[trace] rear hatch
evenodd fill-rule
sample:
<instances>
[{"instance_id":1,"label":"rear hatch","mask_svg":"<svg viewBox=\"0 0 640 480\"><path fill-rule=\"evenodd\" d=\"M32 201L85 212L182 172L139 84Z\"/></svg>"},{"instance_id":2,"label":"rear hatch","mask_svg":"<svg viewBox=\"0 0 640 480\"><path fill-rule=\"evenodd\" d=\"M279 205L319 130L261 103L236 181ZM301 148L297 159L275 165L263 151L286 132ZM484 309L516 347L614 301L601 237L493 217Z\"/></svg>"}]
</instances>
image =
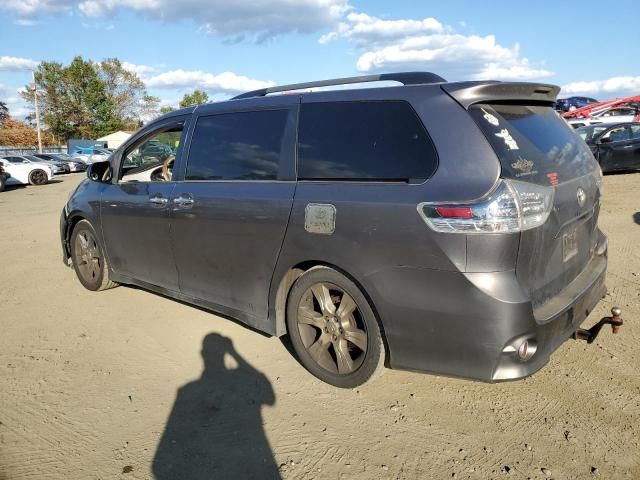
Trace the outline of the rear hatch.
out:
<instances>
[{"instance_id":1,"label":"rear hatch","mask_svg":"<svg viewBox=\"0 0 640 480\"><path fill-rule=\"evenodd\" d=\"M503 178L545 186L553 196L552 209L547 221L540 226L522 232L518 254L516 271L519 281L529 294L539 321L548 320L549 306L559 294L580 276L579 282L588 282L589 265L599 237L597 227L600 199L601 171L588 146L552 108L550 103L520 100L515 103L506 101L469 104L468 110L500 159Z\"/></svg>"}]
</instances>

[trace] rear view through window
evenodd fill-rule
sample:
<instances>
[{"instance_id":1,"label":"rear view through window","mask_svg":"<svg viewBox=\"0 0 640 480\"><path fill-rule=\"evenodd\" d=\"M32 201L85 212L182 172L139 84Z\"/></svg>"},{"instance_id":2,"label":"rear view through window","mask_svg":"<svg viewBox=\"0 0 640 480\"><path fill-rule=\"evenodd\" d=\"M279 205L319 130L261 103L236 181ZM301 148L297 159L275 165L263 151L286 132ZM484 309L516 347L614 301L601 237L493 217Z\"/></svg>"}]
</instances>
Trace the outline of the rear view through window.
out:
<instances>
[{"instance_id":1,"label":"rear view through window","mask_svg":"<svg viewBox=\"0 0 640 480\"><path fill-rule=\"evenodd\" d=\"M585 143L573 129L549 107L521 105L498 105L478 104L469 109L476 122L484 133L502 163L502 177L543 185L554 185L589 173L595 169L597 165L590 150Z\"/></svg>"},{"instance_id":2,"label":"rear view through window","mask_svg":"<svg viewBox=\"0 0 640 480\"><path fill-rule=\"evenodd\" d=\"M411 106L404 101L355 102L310 103L302 105L299 132L298 155L299 167L298 178L309 180L317 179L422 182L433 174L437 166L437 153L421 121Z\"/></svg>"}]
</instances>

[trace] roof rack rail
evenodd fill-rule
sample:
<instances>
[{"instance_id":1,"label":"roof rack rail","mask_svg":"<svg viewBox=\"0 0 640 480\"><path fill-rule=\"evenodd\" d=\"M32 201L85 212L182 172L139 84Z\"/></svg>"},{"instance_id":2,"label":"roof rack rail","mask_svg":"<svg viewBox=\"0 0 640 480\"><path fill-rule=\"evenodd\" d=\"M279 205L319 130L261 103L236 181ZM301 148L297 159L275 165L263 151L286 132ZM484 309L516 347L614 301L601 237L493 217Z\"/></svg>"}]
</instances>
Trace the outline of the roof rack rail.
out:
<instances>
[{"instance_id":1,"label":"roof rack rail","mask_svg":"<svg viewBox=\"0 0 640 480\"><path fill-rule=\"evenodd\" d=\"M381 81L396 81L405 85L410 85L447 82L446 80L438 75L430 72L400 72L396 73L390 73L341 78L293 84L265 88L247 92L233 97L232 99L239 99L264 96L272 93L311 88L337 85L341 85Z\"/></svg>"}]
</instances>

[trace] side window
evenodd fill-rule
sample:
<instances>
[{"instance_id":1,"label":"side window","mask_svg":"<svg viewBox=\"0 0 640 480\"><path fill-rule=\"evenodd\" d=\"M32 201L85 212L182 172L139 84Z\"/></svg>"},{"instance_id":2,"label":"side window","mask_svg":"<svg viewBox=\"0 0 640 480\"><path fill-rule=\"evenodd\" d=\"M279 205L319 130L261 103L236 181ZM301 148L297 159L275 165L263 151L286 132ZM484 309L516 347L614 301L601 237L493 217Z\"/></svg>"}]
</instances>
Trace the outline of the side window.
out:
<instances>
[{"instance_id":1,"label":"side window","mask_svg":"<svg viewBox=\"0 0 640 480\"><path fill-rule=\"evenodd\" d=\"M411 106L405 101L359 101L303 104L301 108L298 149L298 178L305 180L328 180L391 181L420 182L431 177L437 167L437 152L421 121Z\"/></svg>"},{"instance_id":2,"label":"side window","mask_svg":"<svg viewBox=\"0 0 640 480\"><path fill-rule=\"evenodd\" d=\"M183 127L182 125L163 129L128 148L123 155L120 182L153 182L172 181L173 168L180 144Z\"/></svg>"},{"instance_id":3,"label":"side window","mask_svg":"<svg viewBox=\"0 0 640 480\"><path fill-rule=\"evenodd\" d=\"M607 139L611 142L625 141L629 139L629 131L626 127L622 126L613 129L603 135L603 139Z\"/></svg>"},{"instance_id":4,"label":"side window","mask_svg":"<svg viewBox=\"0 0 640 480\"><path fill-rule=\"evenodd\" d=\"M631 131L631 138L634 140L640 140L640 125L633 125L630 127Z\"/></svg>"},{"instance_id":5,"label":"side window","mask_svg":"<svg viewBox=\"0 0 640 480\"><path fill-rule=\"evenodd\" d=\"M218 114L200 117L197 122L189 149L185 180L277 180L279 176L286 146L285 133L290 111L284 110L266 110Z\"/></svg>"}]
</instances>

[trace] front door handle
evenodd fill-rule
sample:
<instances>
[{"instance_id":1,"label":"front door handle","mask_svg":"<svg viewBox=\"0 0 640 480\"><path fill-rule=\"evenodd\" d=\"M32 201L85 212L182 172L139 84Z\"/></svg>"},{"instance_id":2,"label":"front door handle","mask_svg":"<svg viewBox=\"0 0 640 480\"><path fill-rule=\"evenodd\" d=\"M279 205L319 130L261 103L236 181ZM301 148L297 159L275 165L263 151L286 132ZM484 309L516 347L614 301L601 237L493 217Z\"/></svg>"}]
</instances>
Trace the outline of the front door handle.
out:
<instances>
[{"instance_id":1,"label":"front door handle","mask_svg":"<svg viewBox=\"0 0 640 480\"><path fill-rule=\"evenodd\" d=\"M174 198L173 201L174 204L181 207L187 207L193 205L194 201L191 195L183 193L177 197Z\"/></svg>"},{"instance_id":2,"label":"front door handle","mask_svg":"<svg viewBox=\"0 0 640 480\"><path fill-rule=\"evenodd\" d=\"M168 199L163 197L159 194L157 194L149 198L149 202L155 204L164 205L168 203Z\"/></svg>"}]
</instances>

